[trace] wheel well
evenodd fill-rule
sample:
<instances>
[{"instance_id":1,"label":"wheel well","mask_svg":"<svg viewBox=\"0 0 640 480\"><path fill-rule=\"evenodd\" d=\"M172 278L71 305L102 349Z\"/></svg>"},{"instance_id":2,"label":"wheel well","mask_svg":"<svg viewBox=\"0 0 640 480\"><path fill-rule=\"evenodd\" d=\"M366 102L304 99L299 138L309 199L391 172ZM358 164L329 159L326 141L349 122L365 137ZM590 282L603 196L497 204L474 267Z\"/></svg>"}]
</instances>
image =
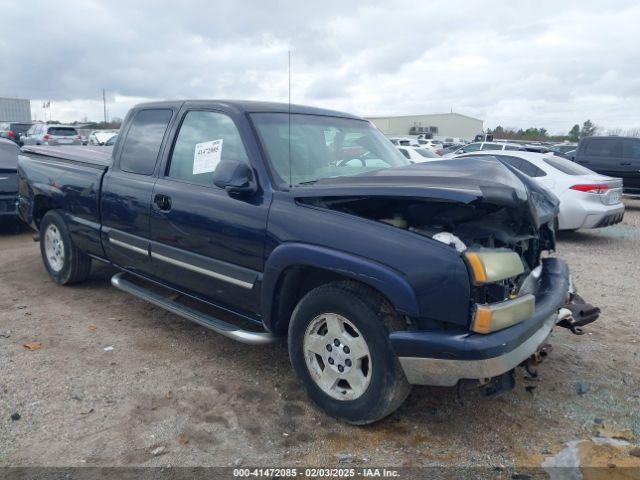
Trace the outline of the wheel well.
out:
<instances>
[{"instance_id":1,"label":"wheel well","mask_svg":"<svg viewBox=\"0 0 640 480\"><path fill-rule=\"evenodd\" d=\"M60 205L53 199L49 197L43 195L39 195L34 198L33 215L33 220L35 224L39 226L42 219L47 212L54 209L59 209Z\"/></svg>"},{"instance_id":2,"label":"wheel well","mask_svg":"<svg viewBox=\"0 0 640 480\"><path fill-rule=\"evenodd\" d=\"M365 286L380 295L386 304L392 309L391 302L380 292L372 287L345 275L315 267L307 266L293 266L286 269L280 276L276 289L276 297L273 303L271 329L276 334L286 334L292 314L297 304L308 292L321 285L337 281L348 281Z\"/></svg>"}]
</instances>

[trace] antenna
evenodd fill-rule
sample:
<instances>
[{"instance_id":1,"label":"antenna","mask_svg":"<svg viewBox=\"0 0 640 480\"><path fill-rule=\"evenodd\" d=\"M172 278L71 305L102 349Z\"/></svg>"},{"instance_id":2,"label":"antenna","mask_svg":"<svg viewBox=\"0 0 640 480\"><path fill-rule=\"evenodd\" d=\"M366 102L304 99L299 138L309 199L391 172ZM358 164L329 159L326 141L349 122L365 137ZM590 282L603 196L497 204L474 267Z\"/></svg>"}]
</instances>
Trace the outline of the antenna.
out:
<instances>
[{"instance_id":1,"label":"antenna","mask_svg":"<svg viewBox=\"0 0 640 480\"><path fill-rule=\"evenodd\" d=\"M105 90L103 87L102 91L103 103L103 107L104 119L105 125L107 122L107 114L106 99Z\"/></svg>"},{"instance_id":2,"label":"antenna","mask_svg":"<svg viewBox=\"0 0 640 480\"><path fill-rule=\"evenodd\" d=\"M288 150L289 172L289 188L292 189L292 171L291 148L291 49L288 52Z\"/></svg>"}]
</instances>

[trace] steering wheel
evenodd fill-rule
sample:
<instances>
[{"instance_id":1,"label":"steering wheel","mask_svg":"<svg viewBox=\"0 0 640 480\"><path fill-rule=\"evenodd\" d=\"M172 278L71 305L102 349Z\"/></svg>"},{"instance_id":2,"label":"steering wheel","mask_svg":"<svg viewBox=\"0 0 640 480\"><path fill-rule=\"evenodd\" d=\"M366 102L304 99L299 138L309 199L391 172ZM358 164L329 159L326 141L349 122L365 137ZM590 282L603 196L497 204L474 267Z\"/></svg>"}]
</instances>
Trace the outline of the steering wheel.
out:
<instances>
[{"instance_id":1,"label":"steering wheel","mask_svg":"<svg viewBox=\"0 0 640 480\"><path fill-rule=\"evenodd\" d=\"M366 163L365 159L355 157L357 158L345 159L341 160L336 163L336 166L339 167L348 166L348 163L355 160L360 161L361 165L361 166L366 167Z\"/></svg>"}]
</instances>

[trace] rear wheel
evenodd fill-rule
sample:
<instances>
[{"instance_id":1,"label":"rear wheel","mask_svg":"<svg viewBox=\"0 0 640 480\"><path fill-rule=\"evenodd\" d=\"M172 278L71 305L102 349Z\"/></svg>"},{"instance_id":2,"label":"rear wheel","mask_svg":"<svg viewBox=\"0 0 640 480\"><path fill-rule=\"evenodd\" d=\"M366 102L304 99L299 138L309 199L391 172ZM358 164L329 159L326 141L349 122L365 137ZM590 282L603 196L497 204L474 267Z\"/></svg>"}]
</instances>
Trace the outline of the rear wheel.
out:
<instances>
[{"instance_id":1,"label":"rear wheel","mask_svg":"<svg viewBox=\"0 0 640 480\"><path fill-rule=\"evenodd\" d=\"M350 282L335 282L315 288L304 297L295 308L289 328L289 353L293 367L312 400L321 408L331 415L354 424L365 424L374 422L387 416L400 406L410 392L411 387L407 381L388 339L389 331L403 329L404 323L386 304L383 298L370 288Z\"/></svg>"},{"instance_id":2,"label":"rear wheel","mask_svg":"<svg viewBox=\"0 0 640 480\"><path fill-rule=\"evenodd\" d=\"M91 265L91 258L79 250L72 241L63 217L59 212L52 210L45 214L40 224L40 248L43 262L52 279L58 284L65 285L83 281L89 276Z\"/></svg>"}]
</instances>

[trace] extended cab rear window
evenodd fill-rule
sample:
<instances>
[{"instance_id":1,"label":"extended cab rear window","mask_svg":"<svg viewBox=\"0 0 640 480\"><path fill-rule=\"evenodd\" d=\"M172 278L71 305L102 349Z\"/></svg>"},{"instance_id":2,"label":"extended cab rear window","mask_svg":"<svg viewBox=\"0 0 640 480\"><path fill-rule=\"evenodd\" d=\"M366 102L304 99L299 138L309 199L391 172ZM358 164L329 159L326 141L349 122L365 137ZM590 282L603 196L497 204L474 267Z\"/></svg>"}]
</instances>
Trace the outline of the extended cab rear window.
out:
<instances>
[{"instance_id":1,"label":"extended cab rear window","mask_svg":"<svg viewBox=\"0 0 640 480\"><path fill-rule=\"evenodd\" d=\"M138 111L132 121L124 143L120 160L120 167L122 171L150 176L154 170L162 142L172 115L172 109L147 109Z\"/></svg>"},{"instance_id":2,"label":"extended cab rear window","mask_svg":"<svg viewBox=\"0 0 640 480\"><path fill-rule=\"evenodd\" d=\"M48 128L47 133L54 136L74 136L78 135L77 131L75 128L63 127L50 127L52 128Z\"/></svg>"}]
</instances>

